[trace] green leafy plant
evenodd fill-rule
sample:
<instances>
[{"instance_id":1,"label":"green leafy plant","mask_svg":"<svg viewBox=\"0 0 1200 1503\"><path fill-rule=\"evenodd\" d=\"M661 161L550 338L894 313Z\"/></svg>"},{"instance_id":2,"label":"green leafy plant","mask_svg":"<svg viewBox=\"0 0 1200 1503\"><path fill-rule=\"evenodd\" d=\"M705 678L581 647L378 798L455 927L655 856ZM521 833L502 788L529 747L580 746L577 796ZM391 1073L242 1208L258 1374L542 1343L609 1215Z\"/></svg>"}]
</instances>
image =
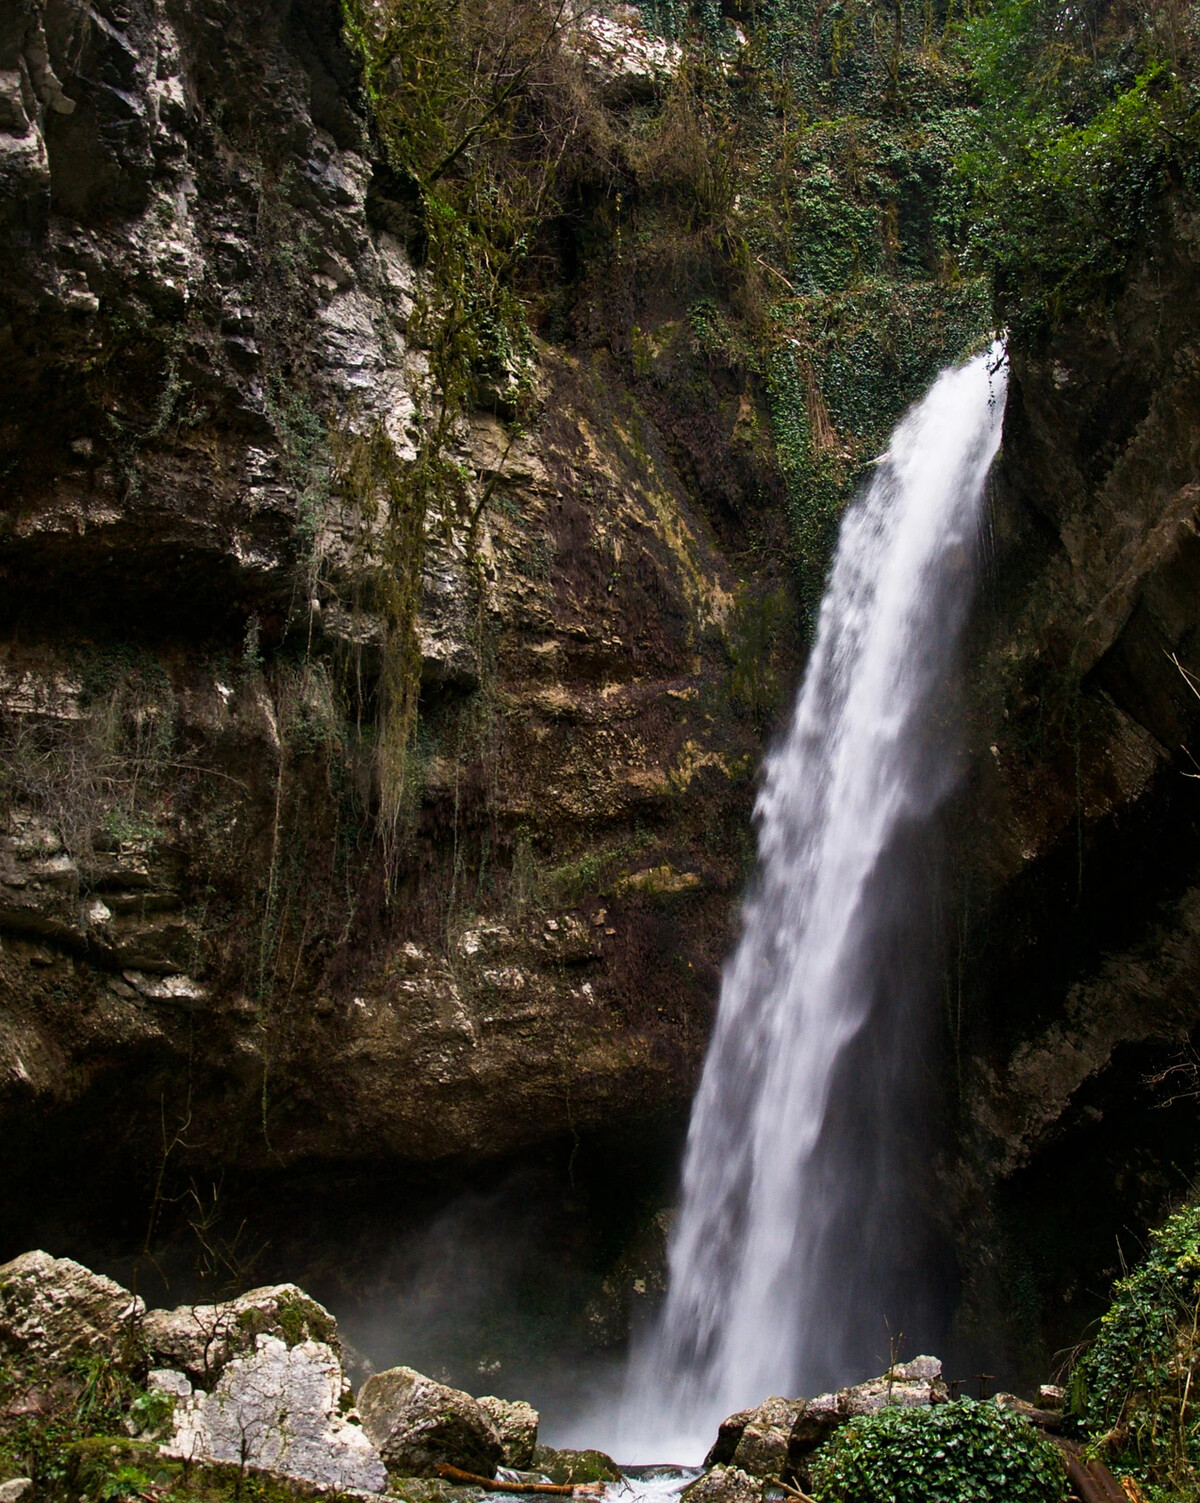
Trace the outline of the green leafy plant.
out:
<instances>
[{"instance_id":1,"label":"green leafy plant","mask_svg":"<svg viewBox=\"0 0 1200 1503\"><path fill-rule=\"evenodd\" d=\"M1073 1369L1072 1408L1084 1431L1121 1467L1145 1482L1168 1489L1171 1496L1200 1496L1200 1275L1200 1206L1188 1206L1175 1214L1151 1236L1148 1253L1138 1267L1115 1285L1112 1305L1101 1320L1098 1335Z\"/></svg>"},{"instance_id":2,"label":"green leafy plant","mask_svg":"<svg viewBox=\"0 0 1200 1503\"><path fill-rule=\"evenodd\" d=\"M1066 1496L1066 1469L1058 1449L1025 1421L987 1403L964 1399L932 1407L891 1408L852 1420L823 1448L813 1466L813 1492L819 1503L998 1503L1057 1503Z\"/></svg>"},{"instance_id":3,"label":"green leafy plant","mask_svg":"<svg viewBox=\"0 0 1200 1503\"><path fill-rule=\"evenodd\" d=\"M1195 206L1200 162L1195 11L1172 0L1141 7L1066 4L1061 0L994 0L963 27L962 39L982 98L975 145L961 158L961 174L971 196L975 264L986 269L994 287L998 316L1024 335L1036 335L1076 313L1101 310L1122 286L1138 256L1161 238L1174 199L1183 208Z\"/></svg>"}]
</instances>

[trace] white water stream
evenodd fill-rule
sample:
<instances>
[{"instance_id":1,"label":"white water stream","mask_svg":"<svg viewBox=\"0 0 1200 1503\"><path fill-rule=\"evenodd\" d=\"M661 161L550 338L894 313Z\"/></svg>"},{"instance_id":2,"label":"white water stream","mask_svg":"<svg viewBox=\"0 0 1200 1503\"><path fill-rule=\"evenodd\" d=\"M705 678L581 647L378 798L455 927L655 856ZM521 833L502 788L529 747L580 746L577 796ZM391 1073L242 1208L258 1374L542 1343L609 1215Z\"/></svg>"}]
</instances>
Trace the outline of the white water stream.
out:
<instances>
[{"instance_id":1,"label":"white water stream","mask_svg":"<svg viewBox=\"0 0 1200 1503\"><path fill-rule=\"evenodd\" d=\"M775 1394L811 1393L882 1370L899 1323L918 1342L935 1303L914 1193L921 1146L923 1048L936 991L936 813L958 780L961 759L955 704L957 649L977 574L982 501L987 473L1000 441L1005 375L999 347L943 375L899 424L870 484L844 517L813 650L788 735L768 759L757 807L760 868L744 910L741 941L724 974L717 1021L691 1118L681 1200L669 1253L669 1291L659 1322L634 1355L617 1423L592 1438L626 1461L700 1461L724 1415Z\"/></svg>"}]
</instances>

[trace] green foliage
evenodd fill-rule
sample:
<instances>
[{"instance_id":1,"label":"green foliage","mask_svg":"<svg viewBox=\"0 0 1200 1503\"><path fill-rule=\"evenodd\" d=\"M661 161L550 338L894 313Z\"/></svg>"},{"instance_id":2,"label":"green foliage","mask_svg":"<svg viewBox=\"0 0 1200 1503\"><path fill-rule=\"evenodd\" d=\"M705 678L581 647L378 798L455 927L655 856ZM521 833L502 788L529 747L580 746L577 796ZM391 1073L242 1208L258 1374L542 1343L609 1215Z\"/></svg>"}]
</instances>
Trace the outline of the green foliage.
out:
<instances>
[{"instance_id":1,"label":"green foliage","mask_svg":"<svg viewBox=\"0 0 1200 1503\"><path fill-rule=\"evenodd\" d=\"M42 1497L55 1496L65 1491L72 1474L70 1446L87 1437L122 1430L125 1417L138 1400L148 1397L135 1380L129 1368L104 1356L70 1363L62 1372L48 1375L29 1374L12 1366L0 1366L0 1475L26 1475L32 1478ZM23 1396L31 1390L48 1396L39 1404L23 1403Z\"/></svg>"},{"instance_id":2,"label":"green foliage","mask_svg":"<svg viewBox=\"0 0 1200 1503\"><path fill-rule=\"evenodd\" d=\"M562 8L546 3L520 4L512 0L342 0L346 37L359 55L375 123L391 165L409 185L432 286L428 301L417 314L422 340L432 352L438 398L454 404L454 419L483 380L502 387L511 403L529 379L530 338L523 307L512 291L512 279L552 194L562 127L543 104L562 28ZM450 430L439 424L443 441Z\"/></svg>"},{"instance_id":3,"label":"green foliage","mask_svg":"<svg viewBox=\"0 0 1200 1503\"><path fill-rule=\"evenodd\" d=\"M1164 231L1172 197L1183 207L1195 207L1200 176L1195 10L1174 0L1137 8L1093 3L1077 6L1062 0L996 0L965 26L962 37L983 100L975 142L962 158L962 177L972 196L974 259L993 280L998 315L1023 334L1036 335L1076 312L1102 308L1124 284L1132 264Z\"/></svg>"},{"instance_id":4,"label":"green foliage","mask_svg":"<svg viewBox=\"0 0 1200 1503\"><path fill-rule=\"evenodd\" d=\"M468 412L483 404L519 420L532 389L532 337L514 281L535 236L553 209L556 174L573 127L562 112L556 65L565 9L547 0L341 0L345 34L361 60L365 87L380 141L408 203L410 240L426 269L409 331L411 340L427 352L427 375L417 396L422 427L415 462L402 462L382 429L341 442L335 484L356 507L376 566L369 607L384 619L377 741L380 823L392 871L405 812L411 810L421 664L416 629L427 517L463 534L473 559L479 518L495 487L492 481L473 495L462 459Z\"/></svg>"},{"instance_id":5,"label":"green foliage","mask_svg":"<svg viewBox=\"0 0 1200 1503\"><path fill-rule=\"evenodd\" d=\"M639 9L647 29L653 34L674 40L685 34L688 12L687 0L638 0Z\"/></svg>"},{"instance_id":6,"label":"green foliage","mask_svg":"<svg viewBox=\"0 0 1200 1503\"><path fill-rule=\"evenodd\" d=\"M1139 1266L1115 1285L1112 1305L1101 1321L1099 1333L1073 1372L1072 1407L1085 1431L1102 1443L1122 1468L1176 1496L1200 1496L1200 1412L1196 1392L1200 1368L1200 1205L1183 1208L1151 1235L1149 1251Z\"/></svg>"},{"instance_id":7,"label":"green foliage","mask_svg":"<svg viewBox=\"0 0 1200 1503\"><path fill-rule=\"evenodd\" d=\"M962 278L959 267L968 242L967 193L955 162L976 140L970 69L942 12L899 6L887 11L850 1L776 0L752 28L731 86L740 121L739 215L750 263L767 272L760 286L772 305L763 333L765 374L802 595L811 617L819 600L840 514L904 409L920 396L939 368L978 347L992 328L989 288L981 277Z\"/></svg>"},{"instance_id":8,"label":"green foliage","mask_svg":"<svg viewBox=\"0 0 1200 1503\"><path fill-rule=\"evenodd\" d=\"M898 6L886 12L854 0L777 0L743 12L741 43L714 5L648 0L640 7L648 29L682 44L681 62L654 100L623 111L604 108L564 47L560 11L545 0L457 0L452 4L344 1L347 35L358 50L379 131L396 172L409 184L432 290L417 320L432 354L428 409L446 392L433 448L448 446L456 414L485 392L519 409L531 351L520 287L531 252L550 258L549 227L581 224L580 202L593 203L585 254L596 262L607 238L616 300L632 295L647 271L694 278L698 297L688 312L696 347L709 358L764 372L788 487L798 568L809 601L818 597L838 515L887 431L941 365L965 352L989 330L990 308L982 281L962 283L958 268L967 237L965 184L953 164L974 142L970 72L939 11ZM634 325L626 337L635 375L650 376L653 340ZM706 261L729 296L702 289Z\"/></svg>"},{"instance_id":9,"label":"green foliage","mask_svg":"<svg viewBox=\"0 0 1200 1503\"><path fill-rule=\"evenodd\" d=\"M153 1478L134 1465L121 1465L101 1480L96 1495L106 1503L110 1500L139 1497L155 1484Z\"/></svg>"},{"instance_id":10,"label":"green foliage","mask_svg":"<svg viewBox=\"0 0 1200 1503\"><path fill-rule=\"evenodd\" d=\"M730 659L729 698L735 706L761 726L778 708L784 688L773 661L773 649L786 634L786 628L793 614L787 594L780 589L766 594L741 593L737 596L727 624L726 641Z\"/></svg>"},{"instance_id":11,"label":"green foliage","mask_svg":"<svg viewBox=\"0 0 1200 1503\"><path fill-rule=\"evenodd\" d=\"M348 437L336 445L338 482L346 515L357 529L360 572L369 579L365 596L353 603L382 620L376 740L380 825L389 854L394 851L402 816L409 806L412 782L410 762L417 722L421 656L416 630L425 546L425 521L431 505L444 502L460 479L440 440L431 438L422 446L414 463L403 463L384 429L379 425L367 434Z\"/></svg>"},{"instance_id":12,"label":"green foliage","mask_svg":"<svg viewBox=\"0 0 1200 1503\"><path fill-rule=\"evenodd\" d=\"M585 851L573 859L551 867L538 867L527 845L514 853L514 897L518 903L531 901L539 905L560 908L573 908L586 896L608 893L633 859L645 851L651 842L649 837L640 833L608 846Z\"/></svg>"},{"instance_id":13,"label":"green foliage","mask_svg":"<svg viewBox=\"0 0 1200 1503\"><path fill-rule=\"evenodd\" d=\"M852 1420L819 1452L813 1467L813 1491L818 1503L998 1503L1059 1503L1066 1495L1066 1469L1058 1449L1021 1418L1001 1412L992 1404L962 1399L933 1407L891 1408Z\"/></svg>"}]
</instances>

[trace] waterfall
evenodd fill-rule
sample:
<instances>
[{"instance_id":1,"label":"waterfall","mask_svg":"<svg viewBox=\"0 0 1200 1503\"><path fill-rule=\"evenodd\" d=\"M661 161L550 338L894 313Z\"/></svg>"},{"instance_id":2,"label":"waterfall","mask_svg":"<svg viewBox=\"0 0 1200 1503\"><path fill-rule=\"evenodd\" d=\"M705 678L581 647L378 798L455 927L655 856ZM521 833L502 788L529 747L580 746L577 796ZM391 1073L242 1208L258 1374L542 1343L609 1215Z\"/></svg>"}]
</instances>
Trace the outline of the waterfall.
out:
<instances>
[{"instance_id":1,"label":"waterfall","mask_svg":"<svg viewBox=\"0 0 1200 1503\"><path fill-rule=\"evenodd\" d=\"M900 423L869 484L844 516L810 659L787 736L767 760L757 806L759 872L744 908L741 941L723 976L719 1012L689 1126L680 1206L670 1244L668 1294L658 1324L633 1356L614 1445L625 1460L698 1460L726 1414L775 1394L796 1395L859 1379L886 1366L890 1333L921 1340L937 1302L915 1185L930 1105L927 1038L936 1001L936 812L958 780L961 758L955 702L956 656L977 573L983 486L1000 439L1004 389L1001 348L947 371Z\"/></svg>"}]
</instances>

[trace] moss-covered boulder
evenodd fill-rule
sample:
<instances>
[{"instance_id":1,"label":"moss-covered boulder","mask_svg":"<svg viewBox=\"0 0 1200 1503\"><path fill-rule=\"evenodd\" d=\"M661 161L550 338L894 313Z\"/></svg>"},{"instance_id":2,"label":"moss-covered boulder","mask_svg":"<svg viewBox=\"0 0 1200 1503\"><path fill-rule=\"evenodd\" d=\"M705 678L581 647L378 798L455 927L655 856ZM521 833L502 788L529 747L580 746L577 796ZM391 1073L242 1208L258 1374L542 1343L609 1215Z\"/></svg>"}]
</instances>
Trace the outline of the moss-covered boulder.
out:
<instances>
[{"instance_id":1,"label":"moss-covered boulder","mask_svg":"<svg viewBox=\"0 0 1200 1503\"><path fill-rule=\"evenodd\" d=\"M534 1469L550 1477L552 1482L561 1485L575 1485L599 1482L622 1482L622 1474L613 1459L602 1451L591 1449L580 1450L566 1449L559 1450L539 1445L533 1453L532 1464Z\"/></svg>"},{"instance_id":2,"label":"moss-covered boulder","mask_svg":"<svg viewBox=\"0 0 1200 1503\"><path fill-rule=\"evenodd\" d=\"M537 1444L539 1413L526 1401L510 1401L491 1396L481 1396L477 1402L488 1414L498 1434L503 1451L502 1464L519 1471L531 1468Z\"/></svg>"},{"instance_id":3,"label":"moss-covered boulder","mask_svg":"<svg viewBox=\"0 0 1200 1503\"><path fill-rule=\"evenodd\" d=\"M150 1310L142 1321L142 1337L154 1366L181 1371L202 1388L210 1388L231 1359L254 1352L256 1337L264 1335L280 1338L289 1348L308 1340L324 1343L341 1359L342 1355L336 1320L330 1312L292 1283L256 1288L236 1298L213 1305L183 1305L171 1310Z\"/></svg>"}]
</instances>

